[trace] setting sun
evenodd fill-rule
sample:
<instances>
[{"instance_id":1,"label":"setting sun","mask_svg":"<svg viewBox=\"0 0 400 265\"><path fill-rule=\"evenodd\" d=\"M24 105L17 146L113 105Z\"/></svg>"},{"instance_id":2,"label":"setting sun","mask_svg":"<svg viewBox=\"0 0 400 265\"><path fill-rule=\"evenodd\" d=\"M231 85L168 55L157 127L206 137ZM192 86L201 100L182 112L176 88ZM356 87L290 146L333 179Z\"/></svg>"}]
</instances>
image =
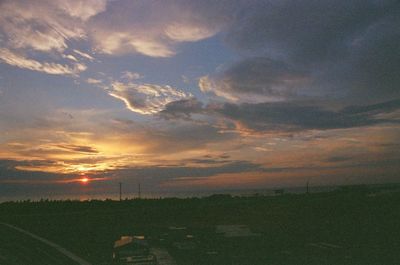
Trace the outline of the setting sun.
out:
<instances>
[{"instance_id":1,"label":"setting sun","mask_svg":"<svg viewBox=\"0 0 400 265\"><path fill-rule=\"evenodd\" d=\"M89 182L89 178L85 177L81 178L78 180L82 183L84 183L84 184Z\"/></svg>"}]
</instances>

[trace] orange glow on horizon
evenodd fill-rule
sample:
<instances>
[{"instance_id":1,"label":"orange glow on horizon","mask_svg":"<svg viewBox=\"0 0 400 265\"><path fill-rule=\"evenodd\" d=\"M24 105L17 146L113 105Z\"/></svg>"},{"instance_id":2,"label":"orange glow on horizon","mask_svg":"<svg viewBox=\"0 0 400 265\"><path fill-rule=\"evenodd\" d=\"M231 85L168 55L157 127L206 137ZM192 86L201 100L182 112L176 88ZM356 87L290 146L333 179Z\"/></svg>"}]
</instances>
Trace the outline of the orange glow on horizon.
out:
<instances>
[{"instance_id":1,"label":"orange glow on horizon","mask_svg":"<svg viewBox=\"0 0 400 265\"><path fill-rule=\"evenodd\" d=\"M72 183L79 183L83 185L87 184L91 182L100 181L105 181L110 180L110 178L102 177L101 178L97 177L89 177L85 175L81 175L76 178L72 179L67 179L55 181L58 183L65 183L63 184Z\"/></svg>"}]
</instances>

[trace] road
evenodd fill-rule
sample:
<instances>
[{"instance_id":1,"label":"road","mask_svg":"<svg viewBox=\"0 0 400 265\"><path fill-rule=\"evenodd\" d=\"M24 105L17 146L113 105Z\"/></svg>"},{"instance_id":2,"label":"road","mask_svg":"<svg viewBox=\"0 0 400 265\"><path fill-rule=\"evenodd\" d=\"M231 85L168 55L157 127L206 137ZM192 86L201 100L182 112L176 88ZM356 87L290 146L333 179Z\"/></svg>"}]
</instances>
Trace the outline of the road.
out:
<instances>
[{"instance_id":1,"label":"road","mask_svg":"<svg viewBox=\"0 0 400 265\"><path fill-rule=\"evenodd\" d=\"M91 264L58 245L50 241L17 227L4 223L0 223L0 264L3 265L91 265Z\"/></svg>"}]
</instances>

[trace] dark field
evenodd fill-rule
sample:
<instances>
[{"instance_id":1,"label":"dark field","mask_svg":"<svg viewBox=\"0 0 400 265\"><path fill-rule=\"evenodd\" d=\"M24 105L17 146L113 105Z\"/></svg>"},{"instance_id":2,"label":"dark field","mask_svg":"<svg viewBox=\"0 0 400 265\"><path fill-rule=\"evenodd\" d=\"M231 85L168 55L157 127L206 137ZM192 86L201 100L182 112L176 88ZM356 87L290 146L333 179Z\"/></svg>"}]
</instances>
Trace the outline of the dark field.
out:
<instances>
[{"instance_id":1,"label":"dark field","mask_svg":"<svg viewBox=\"0 0 400 265\"><path fill-rule=\"evenodd\" d=\"M44 244L43 243L28 236L17 232L0 224L0 264L4 265L11 264L15 265L30 264L38 264L67 265L71 264L76 265L73 261L58 251Z\"/></svg>"},{"instance_id":2,"label":"dark field","mask_svg":"<svg viewBox=\"0 0 400 265\"><path fill-rule=\"evenodd\" d=\"M332 192L304 194L288 194L277 196L232 197L225 195L215 195L208 198L143 200L109 201L53 201L6 203L0 204L0 221L17 226L59 244L94 265L111 264L112 259L113 243L122 235L145 235L152 246L162 247L168 250L178 264L358 264L400 264L400 192L397 186L358 186L343 188ZM49 263L40 260L40 244L21 235L14 235L7 232L5 228L0 227L1 237L0 244L0 265L9 255L6 265L45 264L69 264L58 258L58 253L51 253L56 261ZM216 225L247 225L255 235L227 238L215 233ZM171 227L187 227L179 232L167 228ZM36 259L27 259L28 255L35 255ZM188 234L194 236L187 239ZM178 246L191 246L187 248Z\"/></svg>"}]
</instances>

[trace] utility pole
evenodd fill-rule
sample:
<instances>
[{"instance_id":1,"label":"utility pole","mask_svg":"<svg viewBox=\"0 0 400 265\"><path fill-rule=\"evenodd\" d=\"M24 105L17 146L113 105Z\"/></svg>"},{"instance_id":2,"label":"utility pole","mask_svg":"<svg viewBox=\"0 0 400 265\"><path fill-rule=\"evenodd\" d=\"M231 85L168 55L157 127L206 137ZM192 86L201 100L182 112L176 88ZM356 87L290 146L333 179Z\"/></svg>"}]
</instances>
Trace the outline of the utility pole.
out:
<instances>
[{"instance_id":1,"label":"utility pole","mask_svg":"<svg viewBox=\"0 0 400 265\"><path fill-rule=\"evenodd\" d=\"M142 198L141 197L141 185L139 181L138 186L138 199Z\"/></svg>"},{"instance_id":2,"label":"utility pole","mask_svg":"<svg viewBox=\"0 0 400 265\"><path fill-rule=\"evenodd\" d=\"M122 182L119 182L119 201L122 201Z\"/></svg>"},{"instance_id":3,"label":"utility pole","mask_svg":"<svg viewBox=\"0 0 400 265\"><path fill-rule=\"evenodd\" d=\"M309 180L307 180L306 189L306 193L309 194Z\"/></svg>"}]
</instances>

